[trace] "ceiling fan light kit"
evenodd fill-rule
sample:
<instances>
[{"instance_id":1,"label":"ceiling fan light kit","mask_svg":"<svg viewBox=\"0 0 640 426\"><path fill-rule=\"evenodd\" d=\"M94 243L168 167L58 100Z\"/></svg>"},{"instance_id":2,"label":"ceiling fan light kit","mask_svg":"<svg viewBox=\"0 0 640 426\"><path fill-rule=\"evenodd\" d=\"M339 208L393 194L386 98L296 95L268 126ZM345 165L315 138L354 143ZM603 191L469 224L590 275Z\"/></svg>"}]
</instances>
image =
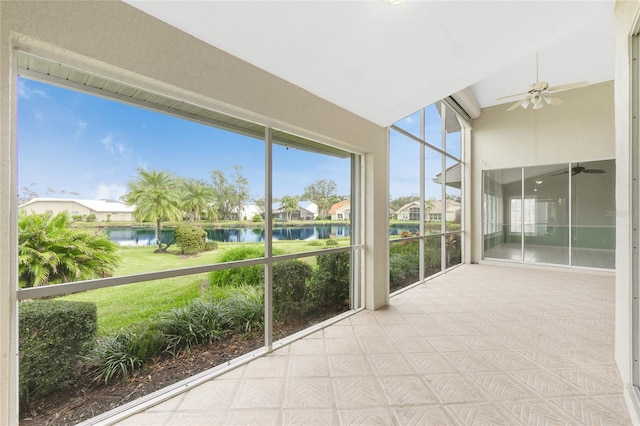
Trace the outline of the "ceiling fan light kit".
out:
<instances>
[{"instance_id":1,"label":"ceiling fan light kit","mask_svg":"<svg viewBox=\"0 0 640 426\"><path fill-rule=\"evenodd\" d=\"M532 109L537 110L543 108L545 104L550 105L558 105L562 103L562 100L554 96L555 93L588 86L588 82L585 81L550 87L548 82L540 82L538 78L538 54L536 51L536 82L529 87L527 92L518 94L505 96L498 99L503 99L525 95L525 98L517 101L508 108L507 111L512 111L520 107L527 109L529 104L534 105Z\"/></svg>"}]
</instances>

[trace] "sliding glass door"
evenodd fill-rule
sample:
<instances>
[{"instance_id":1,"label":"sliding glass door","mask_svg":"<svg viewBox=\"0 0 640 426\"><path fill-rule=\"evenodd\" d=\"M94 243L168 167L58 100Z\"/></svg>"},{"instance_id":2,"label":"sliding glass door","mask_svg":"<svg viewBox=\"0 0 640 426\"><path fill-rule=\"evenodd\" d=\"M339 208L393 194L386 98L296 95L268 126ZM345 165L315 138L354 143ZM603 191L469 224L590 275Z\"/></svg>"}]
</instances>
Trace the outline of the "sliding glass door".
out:
<instances>
[{"instance_id":1,"label":"sliding glass door","mask_svg":"<svg viewBox=\"0 0 640 426\"><path fill-rule=\"evenodd\" d=\"M604 160L591 162L559 164L485 171L483 177L483 212L484 258L509 260L529 263L552 264L614 269L615 237L615 160Z\"/></svg>"}]
</instances>

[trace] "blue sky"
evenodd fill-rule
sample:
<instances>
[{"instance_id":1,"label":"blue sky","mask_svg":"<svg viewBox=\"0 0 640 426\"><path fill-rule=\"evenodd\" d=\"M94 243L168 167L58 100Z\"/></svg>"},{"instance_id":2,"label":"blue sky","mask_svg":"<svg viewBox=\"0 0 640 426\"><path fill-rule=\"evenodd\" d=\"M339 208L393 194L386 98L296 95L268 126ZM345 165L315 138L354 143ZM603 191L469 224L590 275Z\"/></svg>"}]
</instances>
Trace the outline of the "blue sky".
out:
<instances>
[{"instance_id":1,"label":"blue sky","mask_svg":"<svg viewBox=\"0 0 640 426\"><path fill-rule=\"evenodd\" d=\"M181 177L209 180L211 170L221 170L231 176L235 164L242 166L242 174L248 179L250 194L258 198L264 197L264 141L255 139L137 107L26 79L20 78L18 84L18 194L23 187L29 187L40 196L94 199L117 199L127 191L127 182L135 178L138 168L169 171ZM277 197L288 195L301 195L305 187L316 180L326 178L334 180L338 185L337 194L349 195L350 161L283 147L274 146L273 194ZM72 191L79 195L68 195Z\"/></svg>"},{"instance_id":2,"label":"blue sky","mask_svg":"<svg viewBox=\"0 0 640 426\"><path fill-rule=\"evenodd\" d=\"M398 132L392 130L390 134L390 195L392 200L401 196L418 196L420 189L420 169L419 146L414 140ZM438 200L442 198L441 186L432 181L441 171L442 167L442 155L436 151L425 149L425 198ZM442 122L435 105L431 105L426 108L425 119L425 140L435 147L442 148ZM395 125L413 135L420 137L420 113L417 112L395 123ZM460 132L448 132L446 135L447 153L460 158ZM447 193L454 195L460 195L460 191L454 188L447 187ZM450 167L456 163L447 157L445 167Z\"/></svg>"}]
</instances>

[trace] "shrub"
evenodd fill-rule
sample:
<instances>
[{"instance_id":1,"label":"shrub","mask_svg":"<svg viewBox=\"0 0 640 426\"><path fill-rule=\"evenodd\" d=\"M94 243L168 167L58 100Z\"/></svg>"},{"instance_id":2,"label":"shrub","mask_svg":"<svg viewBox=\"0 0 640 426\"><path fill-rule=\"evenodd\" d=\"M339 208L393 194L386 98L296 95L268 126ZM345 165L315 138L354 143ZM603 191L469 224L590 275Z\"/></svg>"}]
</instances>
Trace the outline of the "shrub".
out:
<instances>
[{"instance_id":1,"label":"shrub","mask_svg":"<svg viewBox=\"0 0 640 426\"><path fill-rule=\"evenodd\" d=\"M75 221L82 221L83 217L82 215L76 214L77 215L72 215L71 218Z\"/></svg>"},{"instance_id":2,"label":"shrub","mask_svg":"<svg viewBox=\"0 0 640 426\"><path fill-rule=\"evenodd\" d=\"M275 316L280 319L288 319L301 318L306 311L305 298L305 286L307 281L313 275L313 271L310 265L298 260L292 260L288 261L278 262L273 264L273 303Z\"/></svg>"},{"instance_id":3,"label":"shrub","mask_svg":"<svg viewBox=\"0 0 640 426\"><path fill-rule=\"evenodd\" d=\"M96 220L96 215L92 213L93 214L90 214L86 215L85 220L88 222L95 222Z\"/></svg>"},{"instance_id":4,"label":"shrub","mask_svg":"<svg viewBox=\"0 0 640 426\"><path fill-rule=\"evenodd\" d=\"M218 247L218 243L214 241L206 241L204 248L204 251L212 251L217 249Z\"/></svg>"},{"instance_id":5,"label":"shrub","mask_svg":"<svg viewBox=\"0 0 640 426\"><path fill-rule=\"evenodd\" d=\"M315 306L331 307L340 306L348 303L350 287L350 252L342 252L318 256L317 261L318 266L314 276L309 282L307 293Z\"/></svg>"},{"instance_id":6,"label":"shrub","mask_svg":"<svg viewBox=\"0 0 640 426\"><path fill-rule=\"evenodd\" d=\"M107 276L111 274L120 261L117 244L111 242L105 234L92 232L82 229L71 228L71 221L67 213L60 213L55 216L50 212L39 214L20 214L18 224L19 235L18 240L18 255L19 283L20 287L31 287L56 283L90 279Z\"/></svg>"},{"instance_id":7,"label":"shrub","mask_svg":"<svg viewBox=\"0 0 640 426\"><path fill-rule=\"evenodd\" d=\"M417 242L409 242L407 243L394 243L390 245L390 287L393 289L418 281L419 277L419 246Z\"/></svg>"},{"instance_id":8,"label":"shrub","mask_svg":"<svg viewBox=\"0 0 640 426\"><path fill-rule=\"evenodd\" d=\"M323 246L324 244L322 240L314 239L316 240L311 240L307 242L307 245L310 246Z\"/></svg>"},{"instance_id":9,"label":"shrub","mask_svg":"<svg viewBox=\"0 0 640 426\"><path fill-rule=\"evenodd\" d=\"M328 239L325 241L325 245L326 247L337 246L339 245L337 240L335 239Z\"/></svg>"},{"instance_id":10,"label":"shrub","mask_svg":"<svg viewBox=\"0 0 640 426\"><path fill-rule=\"evenodd\" d=\"M183 349L189 351L196 345L201 344L207 344L220 339L222 334L223 312L219 304L208 302L201 299L197 299L180 308L175 308L168 312L160 315L156 323L157 327L161 330L165 337L165 351L175 355Z\"/></svg>"},{"instance_id":11,"label":"shrub","mask_svg":"<svg viewBox=\"0 0 640 426\"><path fill-rule=\"evenodd\" d=\"M211 272L209 276L209 280L210 286L223 286L230 285L234 286L251 285L262 287L264 280L264 266L260 265L256 265ZM264 257L264 246L242 246L230 250L223 254L218 262L222 263L257 258ZM282 254L283 250L273 250L273 254Z\"/></svg>"},{"instance_id":12,"label":"shrub","mask_svg":"<svg viewBox=\"0 0 640 426\"><path fill-rule=\"evenodd\" d=\"M70 382L79 357L85 354L92 346L97 328L97 308L93 303L53 300L20 302L19 315L19 324L20 400L22 404L27 404L37 397L45 395L54 390L67 386Z\"/></svg>"},{"instance_id":13,"label":"shrub","mask_svg":"<svg viewBox=\"0 0 640 426\"><path fill-rule=\"evenodd\" d=\"M230 290L225 298L220 301L218 306L220 307L225 322L234 332L251 332L263 330L264 326L264 300L263 289L248 285L244 285Z\"/></svg>"},{"instance_id":14,"label":"shrub","mask_svg":"<svg viewBox=\"0 0 640 426\"><path fill-rule=\"evenodd\" d=\"M258 214L255 214L252 219L252 222L262 222L263 220L262 216Z\"/></svg>"},{"instance_id":15,"label":"shrub","mask_svg":"<svg viewBox=\"0 0 640 426\"><path fill-rule=\"evenodd\" d=\"M182 254L193 254L205 251L207 234L201 227L189 224L183 224L178 225L175 229L175 244L179 247Z\"/></svg>"},{"instance_id":16,"label":"shrub","mask_svg":"<svg viewBox=\"0 0 640 426\"><path fill-rule=\"evenodd\" d=\"M95 381L103 380L106 384L112 379L120 377L124 379L134 371L142 367L146 361L159 354L165 343L165 338L161 331L146 325L127 329L122 329L115 334L99 340L96 346L86 358L86 362L90 366Z\"/></svg>"}]
</instances>

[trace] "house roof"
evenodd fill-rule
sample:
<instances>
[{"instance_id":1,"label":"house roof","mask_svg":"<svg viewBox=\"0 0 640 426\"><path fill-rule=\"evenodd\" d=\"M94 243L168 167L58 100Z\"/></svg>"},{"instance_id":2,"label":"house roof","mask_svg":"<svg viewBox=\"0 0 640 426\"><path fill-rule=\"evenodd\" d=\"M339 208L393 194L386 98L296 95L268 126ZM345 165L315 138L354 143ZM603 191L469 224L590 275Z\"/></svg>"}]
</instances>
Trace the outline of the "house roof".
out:
<instances>
[{"instance_id":1,"label":"house roof","mask_svg":"<svg viewBox=\"0 0 640 426\"><path fill-rule=\"evenodd\" d=\"M446 202L446 211L454 211L460 209L460 203L453 200L447 199ZM442 200L429 200L432 206L429 212L436 213L442 209ZM401 213L404 211L408 210L413 207L420 207L420 201L414 201L404 205L395 212L397 213Z\"/></svg>"},{"instance_id":2,"label":"house roof","mask_svg":"<svg viewBox=\"0 0 640 426\"><path fill-rule=\"evenodd\" d=\"M350 205L350 201L348 200L344 200L342 201L341 201L332 205L329 211L330 214L335 214L338 210L343 208L345 207L349 207Z\"/></svg>"},{"instance_id":3,"label":"house roof","mask_svg":"<svg viewBox=\"0 0 640 426\"><path fill-rule=\"evenodd\" d=\"M503 96L524 92L536 79L536 52L539 53L539 77L553 86L586 80L593 84L613 79L613 21L615 0L589 1L556 0L508 1L481 0L459 1L408 0L399 6L382 1L270 1L248 2L208 1L192 2L125 0L129 4L199 39L381 126L387 126L446 96L466 93L456 101L476 102L482 107L509 102L513 99L496 100Z\"/></svg>"},{"instance_id":4,"label":"house roof","mask_svg":"<svg viewBox=\"0 0 640 426\"><path fill-rule=\"evenodd\" d=\"M132 213L136 207L130 206L118 200L97 200L75 199L51 198L35 198L20 206L21 209L37 203L75 203L85 207L95 212L108 213Z\"/></svg>"}]
</instances>

